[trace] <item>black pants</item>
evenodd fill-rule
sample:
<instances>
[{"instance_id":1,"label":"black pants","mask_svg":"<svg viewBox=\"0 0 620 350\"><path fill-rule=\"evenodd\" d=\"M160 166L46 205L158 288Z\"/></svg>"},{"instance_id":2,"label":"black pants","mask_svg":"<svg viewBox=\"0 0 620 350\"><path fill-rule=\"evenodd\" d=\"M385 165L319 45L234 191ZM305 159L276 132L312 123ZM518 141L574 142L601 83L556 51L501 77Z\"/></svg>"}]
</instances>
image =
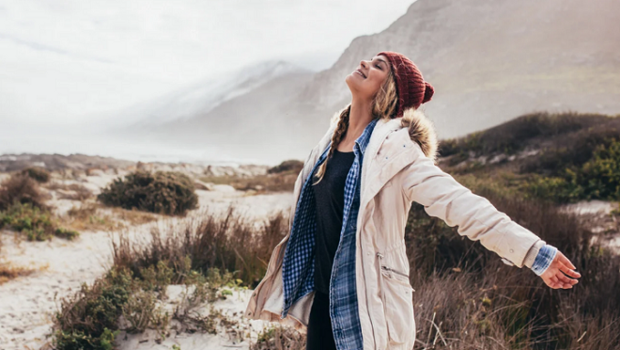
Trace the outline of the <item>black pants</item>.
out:
<instances>
[{"instance_id":1,"label":"black pants","mask_svg":"<svg viewBox=\"0 0 620 350\"><path fill-rule=\"evenodd\" d=\"M307 329L307 337L306 350L336 350L336 348L331 325L331 319L329 313L329 295L316 290L314 299L309 318L309 323Z\"/></svg>"}]
</instances>

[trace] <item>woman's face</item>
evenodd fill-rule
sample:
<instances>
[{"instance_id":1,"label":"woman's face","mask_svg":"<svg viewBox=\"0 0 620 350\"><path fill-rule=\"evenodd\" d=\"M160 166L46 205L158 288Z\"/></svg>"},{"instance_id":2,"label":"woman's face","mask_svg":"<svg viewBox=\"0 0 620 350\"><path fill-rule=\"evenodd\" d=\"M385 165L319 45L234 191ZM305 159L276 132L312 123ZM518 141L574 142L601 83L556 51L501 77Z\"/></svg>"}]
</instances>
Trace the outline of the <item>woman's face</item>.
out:
<instances>
[{"instance_id":1,"label":"woman's face","mask_svg":"<svg viewBox=\"0 0 620 350\"><path fill-rule=\"evenodd\" d=\"M345 80L354 97L368 101L372 100L389 75L389 71L391 68L385 55L380 55L372 58L372 60L362 60L357 68L345 78Z\"/></svg>"}]
</instances>

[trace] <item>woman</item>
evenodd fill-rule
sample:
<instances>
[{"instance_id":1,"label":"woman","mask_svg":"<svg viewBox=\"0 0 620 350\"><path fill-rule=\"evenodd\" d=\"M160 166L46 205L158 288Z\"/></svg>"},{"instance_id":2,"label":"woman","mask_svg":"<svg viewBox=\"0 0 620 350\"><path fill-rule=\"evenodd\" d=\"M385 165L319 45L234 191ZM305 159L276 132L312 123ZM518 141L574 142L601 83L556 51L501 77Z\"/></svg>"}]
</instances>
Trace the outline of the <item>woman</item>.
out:
<instances>
[{"instance_id":1,"label":"woman","mask_svg":"<svg viewBox=\"0 0 620 350\"><path fill-rule=\"evenodd\" d=\"M248 318L272 321L307 330L307 349L412 349L416 335L408 261L404 239L404 229L412 201L422 204L429 215L443 219L450 226L458 226L458 232L494 251L509 265L528 266L551 288L572 288L580 275L573 264L559 251L497 210L488 200L471 192L435 165L437 142L432 125L418 109L421 104L431 100L434 90L411 60L399 53L384 50L368 61L364 60L345 80L352 94L352 102L333 117L329 129L307 158L295 184L294 195L297 204L291 208L288 233L274 249L265 275L251 296L245 314Z\"/></svg>"}]
</instances>

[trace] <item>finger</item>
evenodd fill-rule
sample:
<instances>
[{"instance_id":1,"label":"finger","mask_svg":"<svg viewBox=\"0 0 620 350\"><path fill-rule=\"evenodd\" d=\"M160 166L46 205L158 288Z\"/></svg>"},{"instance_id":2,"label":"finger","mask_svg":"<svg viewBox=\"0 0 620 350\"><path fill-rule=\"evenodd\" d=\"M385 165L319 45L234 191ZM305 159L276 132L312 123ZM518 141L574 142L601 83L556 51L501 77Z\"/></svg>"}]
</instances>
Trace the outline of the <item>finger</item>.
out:
<instances>
[{"instance_id":1,"label":"finger","mask_svg":"<svg viewBox=\"0 0 620 350\"><path fill-rule=\"evenodd\" d=\"M560 270L565 273L571 277L577 278L581 277L581 274L579 272L575 271L567 266L565 265L561 265Z\"/></svg>"},{"instance_id":2,"label":"finger","mask_svg":"<svg viewBox=\"0 0 620 350\"><path fill-rule=\"evenodd\" d=\"M563 284L570 285L572 288L573 282L573 281L577 281L576 280L568 278L567 276L563 275L561 271L558 271L556 276L557 276L561 283L562 282Z\"/></svg>"}]
</instances>

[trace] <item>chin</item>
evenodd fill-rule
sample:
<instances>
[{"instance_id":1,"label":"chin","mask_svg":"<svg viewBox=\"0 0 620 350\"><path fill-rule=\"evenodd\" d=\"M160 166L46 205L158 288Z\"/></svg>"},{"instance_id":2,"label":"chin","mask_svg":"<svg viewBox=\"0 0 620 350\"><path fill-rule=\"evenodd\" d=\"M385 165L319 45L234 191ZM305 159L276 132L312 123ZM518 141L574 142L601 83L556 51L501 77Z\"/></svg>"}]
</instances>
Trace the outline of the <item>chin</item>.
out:
<instances>
[{"instance_id":1,"label":"chin","mask_svg":"<svg viewBox=\"0 0 620 350\"><path fill-rule=\"evenodd\" d=\"M355 84L354 77L353 77L350 75L349 75L344 78L345 82L351 91L353 90L353 86L355 86Z\"/></svg>"}]
</instances>

